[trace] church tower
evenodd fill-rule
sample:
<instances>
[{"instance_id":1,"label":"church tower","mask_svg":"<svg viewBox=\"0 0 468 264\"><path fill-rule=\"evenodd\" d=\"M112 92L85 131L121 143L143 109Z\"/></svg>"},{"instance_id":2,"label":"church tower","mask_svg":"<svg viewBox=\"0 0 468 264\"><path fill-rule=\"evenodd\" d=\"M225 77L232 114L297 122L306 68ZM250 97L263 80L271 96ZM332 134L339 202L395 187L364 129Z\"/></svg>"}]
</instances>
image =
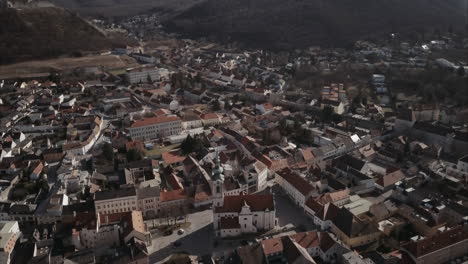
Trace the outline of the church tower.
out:
<instances>
[{"instance_id":1,"label":"church tower","mask_svg":"<svg viewBox=\"0 0 468 264\"><path fill-rule=\"evenodd\" d=\"M224 192L224 179L223 168L222 168L218 153L217 153L214 161L215 165L212 171L211 187L213 203L213 208L223 206Z\"/></svg>"}]
</instances>

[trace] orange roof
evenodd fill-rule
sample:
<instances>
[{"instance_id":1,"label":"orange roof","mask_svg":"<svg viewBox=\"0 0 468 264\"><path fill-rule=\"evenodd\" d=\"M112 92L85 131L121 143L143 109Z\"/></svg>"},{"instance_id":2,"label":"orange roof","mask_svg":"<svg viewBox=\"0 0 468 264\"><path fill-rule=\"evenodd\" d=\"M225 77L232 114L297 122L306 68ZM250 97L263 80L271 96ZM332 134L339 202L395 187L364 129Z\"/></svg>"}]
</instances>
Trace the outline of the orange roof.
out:
<instances>
[{"instance_id":1,"label":"orange roof","mask_svg":"<svg viewBox=\"0 0 468 264\"><path fill-rule=\"evenodd\" d=\"M186 156L180 155L179 156L180 152L176 150L177 151L173 151L163 152L162 155L163 162L169 165L172 164L181 162L185 160Z\"/></svg>"},{"instance_id":2,"label":"orange roof","mask_svg":"<svg viewBox=\"0 0 468 264\"><path fill-rule=\"evenodd\" d=\"M273 254L280 253L278 252L283 252L284 249L283 246L281 239L281 237L277 237L275 238L264 240L262 240L261 243L263 250L264 254L267 256Z\"/></svg>"},{"instance_id":3,"label":"orange roof","mask_svg":"<svg viewBox=\"0 0 468 264\"><path fill-rule=\"evenodd\" d=\"M176 189L178 190L168 191L164 191L160 192L160 201L163 202L178 200L187 199L185 189Z\"/></svg>"},{"instance_id":4,"label":"orange roof","mask_svg":"<svg viewBox=\"0 0 468 264\"><path fill-rule=\"evenodd\" d=\"M180 121L180 118L176 116L157 116L159 117L144 118L146 119L138 120L134 121L134 122L131 126L131 128L147 126L156 124L165 123L169 122Z\"/></svg>"},{"instance_id":5,"label":"orange roof","mask_svg":"<svg viewBox=\"0 0 468 264\"><path fill-rule=\"evenodd\" d=\"M262 195L244 195L224 196L224 202L223 206L215 209L216 213L229 212L240 212L243 206L246 204L249 206L251 211L254 212L270 210L271 211L275 209L273 198L272 194L266 194Z\"/></svg>"},{"instance_id":6,"label":"orange roof","mask_svg":"<svg viewBox=\"0 0 468 264\"><path fill-rule=\"evenodd\" d=\"M278 175L283 178L302 194L305 196L311 192L314 188L308 181L288 168L285 168L277 172Z\"/></svg>"},{"instance_id":7,"label":"orange roof","mask_svg":"<svg viewBox=\"0 0 468 264\"><path fill-rule=\"evenodd\" d=\"M209 113L201 115L201 118L205 120L213 119L217 119L219 118L217 114L215 113Z\"/></svg>"}]
</instances>

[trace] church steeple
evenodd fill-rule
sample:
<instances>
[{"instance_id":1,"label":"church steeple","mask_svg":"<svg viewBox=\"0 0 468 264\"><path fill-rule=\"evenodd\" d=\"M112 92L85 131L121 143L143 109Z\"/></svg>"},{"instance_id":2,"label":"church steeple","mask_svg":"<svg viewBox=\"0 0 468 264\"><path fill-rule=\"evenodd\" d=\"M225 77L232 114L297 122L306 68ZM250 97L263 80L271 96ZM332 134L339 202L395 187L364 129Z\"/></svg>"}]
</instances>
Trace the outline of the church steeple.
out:
<instances>
[{"instance_id":1,"label":"church steeple","mask_svg":"<svg viewBox=\"0 0 468 264\"><path fill-rule=\"evenodd\" d=\"M216 156L214 161L215 165L212 171L212 180L215 181L220 181L224 182L224 180L223 167L221 166L220 157L219 159L219 154L217 151Z\"/></svg>"},{"instance_id":2,"label":"church steeple","mask_svg":"<svg viewBox=\"0 0 468 264\"><path fill-rule=\"evenodd\" d=\"M218 207L223 205L224 193L224 178L223 169L220 161L218 152L216 152L216 156L214 160L215 165L214 166L212 171L211 182L211 187L213 203L214 207Z\"/></svg>"}]
</instances>

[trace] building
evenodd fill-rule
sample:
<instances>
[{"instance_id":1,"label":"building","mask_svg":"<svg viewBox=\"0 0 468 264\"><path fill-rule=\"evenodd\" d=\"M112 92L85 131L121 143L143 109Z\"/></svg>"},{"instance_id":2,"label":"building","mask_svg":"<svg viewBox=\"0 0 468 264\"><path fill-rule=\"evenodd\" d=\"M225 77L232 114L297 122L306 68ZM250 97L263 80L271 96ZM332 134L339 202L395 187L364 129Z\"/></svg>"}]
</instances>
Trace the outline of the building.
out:
<instances>
[{"instance_id":1,"label":"building","mask_svg":"<svg viewBox=\"0 0 468 264\"><path fill-rule=\"evenodd\" d=\"M233 237L248 233L258 233L256 232L271 230L276 226L277 222L275 215L275 206L272 194L268 194L266 195L247 195L225 196L221 205L221 206L214 207L213 218L214 227L216 234L221 237Z\"/></svg>"},{"instance_id":2,"label":"building","mask_svg":"<svg viewBox=\"0 0 468 264\"><path fill-rule=\"evenodd\" d=\"M224 196L224 176L218 157L215 167L213 171L211 184L213 201L213 222L216 235L222 237L233 237L248 233L255 233L272 229L277 225L277 221L275 213L275 205L273 195L269 194L257 195L242 195Z\"/></svg>"},{"instance_id":3,"label":"building","mask_svg":"<svg viewBox=\"0 0 468 264\"><path fill-rule=\"evenodd\" d=\"M175 116L158 116L134 121L132 125L128 129L129 132L132 139L136 139L145 140L161 138L180 134L182 130L182 123L179 117Z\"/></svg>"},{"instance_id":4,"label":"building","mask_svg":"<svg viewBox=\"0 0 468 264\"><path fill-rule=\"evenodd\" d=\"M158 70L154 67L139 67L141 68L137 68L127 69L125 75L127 80L129 84L145 83L159 81L160 79L160 75Z\"/></svg>"},{"instance_id":5,"label":"building","mask_svg":"<svg viewBox=\"0 0 468 264\"><path fill-rule=\"evenodd\" d=\"M3 255L0 257L1 263L6 263L6 264L10 263L10 258L15 246L17 241L21 234L19 227L18 221L0 221L0 251Z\"/></svg>"},{"instance_id":6,"label":"building","mask_svg":"<svg viewBox=\"0 0 468 264\"><path fill-rule=\"evenodd\" d=\"M100 191L95 193L94 199L95 203L95 208L96 214L108 214L126 212L130 212L137 209L137 196L135 188L130 187L128 188L124 188L117 190Z\"/></svg>"},{"instance_id":7,"label":"building","mask_svg":"<svg viewBox=\"0 0 468 264\"><path fill-rule=\"evenodd\" d=\"M418 240L414 240L402 248L405 253L403 256L403 263L430 264L447 263L467 254L468 250L468 225L457 226L449 229L447 229L432 236Z\"/></svg>"},{"instance_id":8,"label":"building","mask_svg":"<svg viewBox=\"0 0 468 264\"><path fill-rule=\"evenodd\" d=\"M211 126L216 125L221 123L221 121L219 117L216 113L208 113L206 114L202 114L200 117L204 126Z\"/></svg>"},{"instance_id":9,"label":"building","mask_svg":"<svg viewBox=\"0 0 468 264\"><path fill-rule=\"evenodd\" d=\"M286 194L299 206L304 209L305 203L310 196L314 195L318 195L317 190L305 179L288 168L278 171L276 174L275 180Z\"/></svg>"}]
</instances>

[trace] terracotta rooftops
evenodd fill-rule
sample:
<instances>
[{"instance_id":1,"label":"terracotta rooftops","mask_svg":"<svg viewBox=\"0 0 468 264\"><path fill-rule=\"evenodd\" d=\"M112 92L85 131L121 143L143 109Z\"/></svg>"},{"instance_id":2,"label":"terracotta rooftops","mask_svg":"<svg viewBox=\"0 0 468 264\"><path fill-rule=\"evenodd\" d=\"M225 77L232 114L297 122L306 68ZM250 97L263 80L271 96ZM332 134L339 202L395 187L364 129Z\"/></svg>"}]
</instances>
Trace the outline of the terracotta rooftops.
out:
<instances>
[{"instance_id":1,"label":"terracotta rooftops","mask_svg":"<svg viewBox=\"0 0 468 264\"><path fill-rule=\"evenodd\" d=\"M283 245L281 241L281 237L277 237L275 238L264 240L262 240L261 243L263 251L266 256L282 252L284 250Z\"/></svg>"},{"instance_id":2,"label":"terracotta rooftops","mask_svg":"<svg viewBox=\"0 0 468 264\"><path fill-rule=\"evenodd\" d=\"M202 115L201 114L201 118L204 120L214 119L218 119L219 118L217 114L215 113L207 113Z\"/></svg>"},{"instance_id":3,"label":"terracotta rooftops","mask_svg":"<svg viewBox=\"0 0 468 264\"><path fill-rule=\"evenodd\" d=\"M289 168L285 168L277 172L278 175L284 179L289 183L302 194L305 196L311 192L314 188L309 182L299 175L294 172L290 169Z\"/></svg>"},{"instance_id":4,"label":"terracotta rooftops","mask_svg":"<svg viewBox=\"0 0 468 264\"><path fill-rule=\"evenodd\" d=\"M132 125L131 124L131 128L141 127L148 126L156 124L166 123L169 122L180 121L180 118L176 116L158 116L156 117L146 118L139 120L134 121Z\"/></svg>"},{"instance_id":5,"label":"terracotta rooftops","mask_svg":"<svg viewBox=\"0 0 468 264\"><path fill-rule=\"evenodd\" d=\"M462 226L458 226L449 230L421 240L414 242L409 243L406 247L411 254L417 258L431 253L448 247L455 244L468 239L468 230Z\"/></svg>"},{"instance_id":6,"label":"terracotta rooftops","mask_svg":"<svg viewBox=\"0 0 468 264\"><path fill-rule=\"evenodd\" d=\"M238 229L240 228L239 219L238 217L221 217L220 220L220 228L223 229Z\"/></svg>"},{"instance_id":7,"label":"terracotta rooftops","mask_svg":"<svg viewBox=\"0 0 468 264\"><path fill-rule=\"evenodd\" d=\"M168 191L164 191L160 192L160 201L163 202L179 200L185 199L187 198L186 193L184 189L178 189L176 190Z\"/></svg>"},{"instance_id":8,"label":"terracotta rooftops","mask_svg":"<svg viewBox=\"0 0 468 264\"><path fill-rule=\"evenodd\" d=\"M224 203L222 207L218 207L214 210L218 213L235 212L240 212L245 203L250 206L250 210L254 212L257 211L275 210L275 207L273 197L271 194L266 194L262 195L246 195L224 196Z\"/></svg>"}]
</instances>

